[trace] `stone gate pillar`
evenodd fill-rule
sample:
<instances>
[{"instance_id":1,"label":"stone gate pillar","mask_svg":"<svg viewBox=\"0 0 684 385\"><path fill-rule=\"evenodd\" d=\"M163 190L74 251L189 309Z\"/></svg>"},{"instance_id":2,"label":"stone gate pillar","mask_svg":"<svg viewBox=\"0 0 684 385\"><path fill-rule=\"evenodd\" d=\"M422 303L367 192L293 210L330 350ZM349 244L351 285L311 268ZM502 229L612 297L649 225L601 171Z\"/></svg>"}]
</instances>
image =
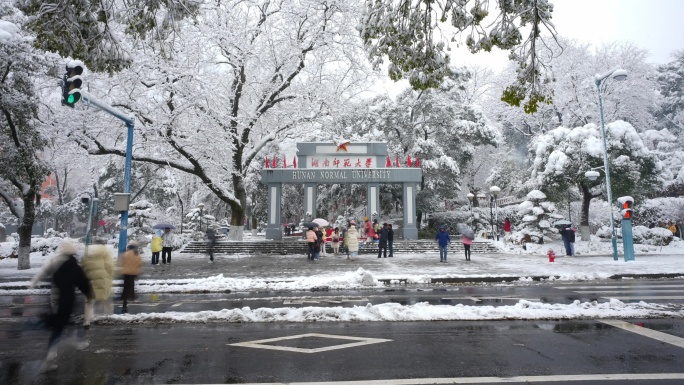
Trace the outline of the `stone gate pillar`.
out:
<instances>
[{"instance_id":1,"label":"stone gate pillar","mask_svg":"<svg viewBox=\"0 0 684 385\"><path fill-rule=\"evenodd\" d=\"M403 183L403 239L418 239L418 230L416 226L416 210L415 206L416 200L416 183L407 183Z\"/></svg>"},{"instance_id":2,"label":"stone gate pillar","mask_svg":"<svg viewBox=\"0 0 684 385\"><path fill-rule=\"evenodd\" d=\"M281 213L281 203L282 183L268 183L267 202L267 225L265 231L265 238L273 240L282 240Z\"/></svg>"},{"instance_id":3,"label":"stone gate pillar","mask_svg":"<svg viewBox=\"0 0 684 385\"><path fill-rule=\"evenodd\" d=\"M368 218L372 221L372 215L374 212L377 213L376 218L380 224L380 210L379 189L380 183L368 183L367 186L367 210L366 210Z\"/></svg>"},{"instance_id":4,"label":"stone gate pillar","mask_svg":"<svg viewBox=\"0 0 684 385\"><path fill-rule=\"evenodd\" d=\"M304 183L304 202L303 200L304 213L311 212L311 219L317 218L316 210L317 190L317 183Z\"/></svg>"}]
</instances>

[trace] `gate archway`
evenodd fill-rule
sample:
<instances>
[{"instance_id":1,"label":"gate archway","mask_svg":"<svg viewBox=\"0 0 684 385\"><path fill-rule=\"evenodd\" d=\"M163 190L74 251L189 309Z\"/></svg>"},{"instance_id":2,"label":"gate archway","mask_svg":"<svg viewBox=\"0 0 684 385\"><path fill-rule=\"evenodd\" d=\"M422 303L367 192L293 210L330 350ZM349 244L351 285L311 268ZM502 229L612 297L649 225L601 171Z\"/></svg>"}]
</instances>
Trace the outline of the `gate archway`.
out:
<instances>
[{"instance_id":1,"label":"gate archway","mask_svg":"<svg viewBox=\"0 0 684 385\"><path fill-rule=\"evenodd\" d=\"M311 213L311 218L316 218L317 184L367 184L367 213L380 213L379 197L380 183L402 184L403 216L403 223L401 230L404 239L417 239L416 214L415 204L417 184L421 182L422 172L421 168L386 167L386 161L388 154L386 142L373 142L355 143L345 142L338 144L319 142L297 143L297 155L299 168L268 168L261 171L261 182L268 186L267 225L265 231L266 239L282 240L281 211L282 183L302 184L304 188L303 205L304 212Z\"/></svg>"}]
</instances>

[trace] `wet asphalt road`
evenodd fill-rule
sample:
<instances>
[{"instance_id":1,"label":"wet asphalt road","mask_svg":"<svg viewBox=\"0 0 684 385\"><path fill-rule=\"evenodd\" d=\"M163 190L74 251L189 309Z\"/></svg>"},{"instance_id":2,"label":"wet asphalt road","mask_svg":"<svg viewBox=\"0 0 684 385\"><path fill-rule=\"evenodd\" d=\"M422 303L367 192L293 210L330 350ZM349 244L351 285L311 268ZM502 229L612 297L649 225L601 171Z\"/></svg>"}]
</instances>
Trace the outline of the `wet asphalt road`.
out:
<instances>
[{"instance_id":1,"label":"wet asphalt road","mask_svg":"<svg viewBox=\"0 0 684 385\"><path fill-rule=\"evenodd\" d=\"M34 330L20 331L12 324L1 324L0 384L102 384L253 383L327 381L365 381L387 379L537 376L548 375L555 376L585 374L629 374L650 373L650 379L628 383L682 383L683 379L666 381L658 379L658 373L680 373L684 365L684 351L678 347L594 321L542 321L363 323L153 325L95 326L88 333L90 348L80 352L66 341L61 347L56 371L41 375L37 373L45 351L47 332ZM325 334L330 337L308 337L268 342L263 346L309 349L323 348L352 342L341 337L382 339L388 341L311 353L230 345L237 343L311 333ZM660 330L684 338L684 320L637 320L646 327ZM581 384L606 383L599 381L588 381ZM546 383L561 382L557 379Z\"/></svg>"},{"instance_id":2,"label":"wet asphalt road","mask_svg":"<svg viewBox=\"0 0 684 385\"><path fill-rule=\"evenodd\" d=\"M78 339L73 331L82 331L79 324L72 325L57 360L60 369L47 374L37 374L45 354L48 332L32 328L30 321L47 307L47 295L2 295L0 299L0 384L120 384L181 383L241 383L333 381L362 381L394 379L466 378L478 382L483 377L535 376L519 383L560 383L567 377L554 377L546 381L538 380L540 376L653 373L646 378L629 384L684 383L684 348L592 320L564 321L457 321L425 322L209 324L168 324L94 325L86 336L91 345L84 351L76 350L73 343ZM682 280L634 280L482 285L446 285L427 287L391 287L377 290L288 292L142 295L129 307L132 313L176 311L187 312L244 307L350 306L391 302L406 304L425 302L436 304L511 305L522 299L554 303L595 300L603 302L617 296L627 303L655 297L648 302L682 304ZM680 319L629 320L680 340L684 338L684 320ZM291 350L328 348L344 344L364 342L347 338L373 338L387 341L309 353ZM272 349L231 345L250 341L297 336L311 333L329 335L277 340L262 344ZM665 380L657 377L657 373L683 373L679 379ZM605 381L593 377L581 384L625 383L621 381Z\"/></svg>"}]
</instances>

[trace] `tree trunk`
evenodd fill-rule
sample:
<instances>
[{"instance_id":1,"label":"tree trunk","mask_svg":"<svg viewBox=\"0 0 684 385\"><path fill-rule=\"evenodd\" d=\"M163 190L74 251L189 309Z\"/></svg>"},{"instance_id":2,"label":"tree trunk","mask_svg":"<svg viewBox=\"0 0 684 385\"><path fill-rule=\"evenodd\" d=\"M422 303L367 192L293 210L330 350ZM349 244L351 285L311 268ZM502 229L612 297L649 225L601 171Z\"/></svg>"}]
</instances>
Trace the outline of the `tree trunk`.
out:
<instances>
[{"instance_id":1,"label":"tree trunk","mask_svg":"<svg viewBox=\"0 0 684 385\"><path fill-rule=\"evenodd\" d=\"M589 190L588 186L583 184L580 186L582 194L582 206L581 213L580 232L582 241L590 241L589 215L589 209L592 196L591 192Z\"/></svg>"},{"instance_id":2,"label":"tree trunk","mask_svg":"<svg viewBox=\"0 0 684 385\"><path fill-rule=\"evenodd\" d=\"M35 220L35 201L36 197L33 188L26 194L22 198L24 205L24 214L17 229L17 232L19 236L18 259L18 270L31 269L30 261L31 241L32 228Z\"/></svg>"},{"instance_id":3,"label":"tree trunk","mask_svg":"<svg viewBox=\"0 0 684 385\"><path fill-rule=\"evenodd\" d=\"M245 212L244 205L241 205L239 202L246 202L246 190L244 186L243 180L241 175L233 176L233 180L234 194L237 200L237 202L228 202L231 208L231 228L229 234L228 239L232 241L242 241L244 236L244 228Z\"/></svg>"}]
</instances>

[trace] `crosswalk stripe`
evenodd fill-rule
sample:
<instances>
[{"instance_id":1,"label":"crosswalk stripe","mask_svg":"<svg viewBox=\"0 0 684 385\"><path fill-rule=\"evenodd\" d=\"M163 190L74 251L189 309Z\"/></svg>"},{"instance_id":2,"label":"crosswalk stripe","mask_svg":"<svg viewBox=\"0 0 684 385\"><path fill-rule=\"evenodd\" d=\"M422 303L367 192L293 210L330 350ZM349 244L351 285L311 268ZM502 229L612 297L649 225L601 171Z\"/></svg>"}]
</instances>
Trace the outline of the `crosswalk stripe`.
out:
<instances>
[{"instance_id":1,"label":"crosswalk stripe","mask_svg":"<svg viewBox=\"0 0 684 385\"><path fill-rule=\"evenodd\" d=\"M661 285L655 284L649 285L637 284L632 285L612 285L576 286L554 286L554 288L559 289L581 290L610 289L647 289L654 288L652 289L661 288L684 288L684 284L665 284Z\"/></svg>"},{"instance_id":2,"label":"crosswalk stripe","mask_svg":"<svg viewBox=\"0 0 684 385\"><path fill-rule=\"evenodd\" d=\"M614 294L623 293L627 294L636 292L636 290L632 291L618 290L599 290L595 291L591 290L574 290L575 293L585 293L608 294ZM661 293L684 293L684 290L660 290L642 289L637 292L651 292L660 294Z\"/></svg>"},{"instance_id":3,"label":"crosswalk stripe","mask_svg":"<svg viewBox=\"0 0 684 385\"><path fill-rule=\"evenodd\" d=\"M680 300L684 300L684 296L601 296L601 298L608 299L616 299L621 301L628 300Z\"/></svg>"},{"instance_id":4,"label":"crosswalk stripe","mask_svg":"<svg viewBox=\"0 0 684 385\"><path fill-rule=\"evenodd\" d=\"M662 342L684 348L684 338L679 337L654 330L623 321L617 320L598 320L598 321L621 329L645 336L656 340Z\"/></svg>"},{"instance_id":5,"label":"crosswalk stripe","mask_svg":"<svg viewBox=\"0 0 684 385\"><path fill-rule=\"evenodd\" d=\"M547 382L551 383L566 382L599 381L645 381L668 380L684 380L684 373L627 373L623 374L599 374L577 375L553 375L531 376L501 377L466 377L444 378L424 378L346 381L308 382L288 382L287 385L398 385L441 384L473 384L496 383L536 383ZM280 383L273 382L269 383L254 383L245 385L284 385L287 383Z\"/></svg>"}]
</instances>

